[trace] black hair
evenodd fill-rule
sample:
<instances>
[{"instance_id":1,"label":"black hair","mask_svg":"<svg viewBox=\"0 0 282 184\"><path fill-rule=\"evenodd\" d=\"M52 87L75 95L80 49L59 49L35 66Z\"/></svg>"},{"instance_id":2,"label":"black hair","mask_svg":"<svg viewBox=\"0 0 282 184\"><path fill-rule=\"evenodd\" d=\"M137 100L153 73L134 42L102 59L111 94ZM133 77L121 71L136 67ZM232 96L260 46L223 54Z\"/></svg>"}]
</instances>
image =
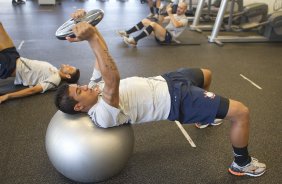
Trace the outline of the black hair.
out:
<instances>
[{"instance_id":1,"label":"black hair","mask_svg":"<svg viewBox=\"0 0 282 184\"><path fill-rule=\"evenodd\" d=\"M65 83L58 87L58 88L55 95L54 101L57 108L63 112L69 114L77 114L81 112L79 111L75 111L74 108L75 106L78 102L73 98L69 96L69 85Z\"/></svg>"},{"instance_id":2,"label":"black hair","mask_svg":"<svg viewBox=\"0 0 282 184\"><path fill-rule=\"evenodd\" d=\"M79 69L75 69L77 70L72 74L70 74L71 78L65 78L64 81L66 81L68 83L77 83L78 79L79 81L80 75L80 70Z\"/></svg>"}]
</instances>

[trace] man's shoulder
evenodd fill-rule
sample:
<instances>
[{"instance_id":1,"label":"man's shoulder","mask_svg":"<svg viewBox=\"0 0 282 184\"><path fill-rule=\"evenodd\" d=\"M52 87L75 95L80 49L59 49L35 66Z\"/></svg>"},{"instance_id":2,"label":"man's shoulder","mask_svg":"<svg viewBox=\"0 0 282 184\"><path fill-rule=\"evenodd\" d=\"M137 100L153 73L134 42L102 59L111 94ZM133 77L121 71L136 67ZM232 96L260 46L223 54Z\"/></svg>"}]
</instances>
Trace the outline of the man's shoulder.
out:
<instances>
[{"instance_id":1,"label":"man's shoulder","mask_svg":"<svg viewBox=\"0 0 282 184\"><path fill-rule=\"evenodd\" d=\"M57 88L61 82L61 78L58 72L55 72L49 76L47 77L49 78L41 78L41 80L39 79L40 82L38 83L43 87L44 91L55 88Z\"/></svg>"}]
</instances>

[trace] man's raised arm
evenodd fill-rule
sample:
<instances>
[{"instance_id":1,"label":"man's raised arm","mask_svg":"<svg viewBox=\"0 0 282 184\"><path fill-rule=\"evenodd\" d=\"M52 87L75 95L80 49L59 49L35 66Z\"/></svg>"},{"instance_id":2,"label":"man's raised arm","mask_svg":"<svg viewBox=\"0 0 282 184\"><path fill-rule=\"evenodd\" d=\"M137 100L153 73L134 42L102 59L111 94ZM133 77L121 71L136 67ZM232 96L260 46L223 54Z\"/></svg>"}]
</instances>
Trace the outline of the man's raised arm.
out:
<instances>
[{"instance_id":1,"label":"man's raised arm","mask_svg":"<svg viewBox=\"0 0 282 184\"><path fill-rule=\"evenodd\" d=\"M118 69L113 59L110 54L107 46L103 38L97 29L89 24L85 22L79 22L73 29L74 35L75 33L76 38L67 38L68 41L73 42L87 40L89 44L97 59L97 60L100 70L103 80L104 78L105 86L103 90L103 99L110 105L116 107L118 107L119 103L119 87L120 77Z\"/></svg>"}]
</instances>

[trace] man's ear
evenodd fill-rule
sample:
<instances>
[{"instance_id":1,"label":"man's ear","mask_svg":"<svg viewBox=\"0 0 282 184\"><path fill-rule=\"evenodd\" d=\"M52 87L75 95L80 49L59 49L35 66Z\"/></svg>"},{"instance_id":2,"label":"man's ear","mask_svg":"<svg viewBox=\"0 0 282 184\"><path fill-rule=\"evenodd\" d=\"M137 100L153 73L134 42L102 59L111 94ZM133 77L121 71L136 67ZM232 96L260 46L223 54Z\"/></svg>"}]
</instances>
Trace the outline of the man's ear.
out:
<instances>
[{"instance_id":1,"label":"man's ear","mask_svg":"<svg viewBox=\"0 0 282 184\"><path fill-rule=\"evenodd\" d=\"M74 110L77 111L81 111L84 107L82 104L78 103L74 106Z\"/></svg>"}]
</instances>

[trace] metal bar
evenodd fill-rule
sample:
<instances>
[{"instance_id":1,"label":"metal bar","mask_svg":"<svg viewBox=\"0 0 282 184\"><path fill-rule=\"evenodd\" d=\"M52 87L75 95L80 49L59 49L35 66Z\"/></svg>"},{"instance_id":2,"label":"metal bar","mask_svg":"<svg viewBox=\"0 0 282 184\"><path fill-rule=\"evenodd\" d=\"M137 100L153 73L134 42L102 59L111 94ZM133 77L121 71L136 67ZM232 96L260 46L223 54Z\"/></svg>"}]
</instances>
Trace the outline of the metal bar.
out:
<instances>
[{"instance_id":1,"label":"metal bar","mask_svg":"<svg viewBox=\"0 0 282 184\"><path fill-rule=\"evenodd\" d=\"M200 19L203 7L204 7L205 0L200 0L197 6L196 13L195 12L195 17L191 26L190 27L191 30L196 30L196 28L199 24Z\"/></svg>"},{"instance_id":2,"label":"metal bar","mask_svg":"<svg viewBox=\"0 0 282 184\"><path fill-rule=\"evenodd\" d=\"M208 0L208 16L210 16L211 12L211 8L212 4L211 0Z\"/></svg>"},{"instance_id":3,"label":"metal bar","mask_svg":"<svg viewBox=\"0 0 282 184\"><path fill-rule=\"evenodd\" d=\"M215 42L216 36L217 38L218 33L220 30L221 25L223 20L225 11L227 6L228 0L222 0L219 11L218 12L214 26L212 32L211 36L209 38L209 42Z\"/></svg>"},{"instance_id":4,"label":"metal bar","mask_svg":"<svg viewBox=\"0 0 282 184\"><path fill-rule=\"evenodd\" d=\"M214 38L214 42L231 42L235 43L238 42L236 43L243 42L254 42L252 43L259 42L265 42L269 41L266 37L262 36L244 36L246 37L242 36L216 36L218 37ZM209 37L208 36L209 40L211 39L210 35Z\"/></svg>"},{"instance_id":5,"label":"metal bar","mask_svg":"<svg viewBox=\"0 0 282 184\"><path fill-rule=\"evenodd\" d=\"M232 0L229 14L228 25L226 29L228 31L232 30L231 29L231 28L233 21L233 17L235 2L235 0Z\"/></svg>"},{"instance_id":6,"label":"metal bar","mask_svg":"<svg viewBox=\"0 0 282 184\"><path fill-rule=\"evenodd\" d=\"M189 11L192 11L193 9L193 7L192 2L193 4L192 0L190 0L189 3Z\"/></svg>"}]
</instances>

